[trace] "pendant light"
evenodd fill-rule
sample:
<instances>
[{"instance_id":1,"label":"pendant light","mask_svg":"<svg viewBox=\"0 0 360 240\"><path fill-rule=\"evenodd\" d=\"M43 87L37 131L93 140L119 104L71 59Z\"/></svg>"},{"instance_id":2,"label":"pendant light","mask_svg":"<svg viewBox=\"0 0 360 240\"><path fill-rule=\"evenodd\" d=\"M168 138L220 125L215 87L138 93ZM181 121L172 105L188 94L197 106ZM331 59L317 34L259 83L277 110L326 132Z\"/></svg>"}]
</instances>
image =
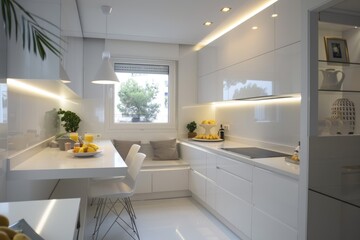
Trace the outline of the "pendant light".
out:
<instances>
[{"instance_id":1,"label":"pendant light","mask_svg":"<svg viewBox=\"0 0 360 240\"><path fill-rule=\"evenodd\" d=\"M110 62L110 52L106 51L104 51L102 55L102 62L99 69L98 70L92 83L97 84L114 84L119 83L119 81ZM107 29L107 19L112 10L112 6L102 5L101 8L102 12L106 15L106 32L105 45L106 47Z\"/></svg>"}]
</instances>

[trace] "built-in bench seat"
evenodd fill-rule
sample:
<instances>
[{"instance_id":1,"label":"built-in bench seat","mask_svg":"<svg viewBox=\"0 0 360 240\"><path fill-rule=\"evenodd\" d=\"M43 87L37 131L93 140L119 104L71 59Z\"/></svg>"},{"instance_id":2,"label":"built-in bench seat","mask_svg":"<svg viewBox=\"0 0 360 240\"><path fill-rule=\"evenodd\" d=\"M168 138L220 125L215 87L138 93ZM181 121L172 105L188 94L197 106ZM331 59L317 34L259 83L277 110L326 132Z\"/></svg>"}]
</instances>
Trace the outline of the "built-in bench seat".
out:
<instances>
[{"instance_id":1,"label":"built-in bench seat","mask_svg":"<svg viewBox=\"0 0 360 240\"><path fill-rule=\"evenodd\" d=\"M152 149L150 144L141 144L140 152L145 153L147 157L144 161L139 175L137 180L136 193L133 198L136 199L152 199L174 197L190 196L189 187L189 171L190 167L188 162L180 158L179 160L152 160L153 154Z\"/></svg>"}]
</instances>

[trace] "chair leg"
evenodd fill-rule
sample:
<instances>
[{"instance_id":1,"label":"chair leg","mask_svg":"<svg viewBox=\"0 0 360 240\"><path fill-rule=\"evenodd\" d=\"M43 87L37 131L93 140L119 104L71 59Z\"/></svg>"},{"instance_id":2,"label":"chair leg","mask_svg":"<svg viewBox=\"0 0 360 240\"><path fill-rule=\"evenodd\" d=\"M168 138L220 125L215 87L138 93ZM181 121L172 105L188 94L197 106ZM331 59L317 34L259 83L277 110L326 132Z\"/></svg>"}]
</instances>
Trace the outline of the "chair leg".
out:
<instances>
[{"instance_id":1,"label":"chair leg","mask_svg":"<svg viewBox=\"0 0 360 240\"><path fill-rule=\"evenodd\" d=\"M109 214L112 213L115 215L115 218L111 225L110 225L101 239L103 240L115 223L116 223L130 236L135 240L140 240L139 233L136 225L135 218L135 212L133 208L131 203L130 198L124 198L122 199L116 199L114 202L110 199L104 199L100 202L101 206L97 214L96 215L97 219L93 235L93 239L97 239L101 226ZM124 213L124 209L128 215L130 219L130 224L120 215ZM121 208L120 212L116 207L121 203ZM129 232L129 228L131 229L133 233ZM105 212L105 207L107 209ZM134 235L135 232L135 237Z\"/></svg>"}]
</instances>

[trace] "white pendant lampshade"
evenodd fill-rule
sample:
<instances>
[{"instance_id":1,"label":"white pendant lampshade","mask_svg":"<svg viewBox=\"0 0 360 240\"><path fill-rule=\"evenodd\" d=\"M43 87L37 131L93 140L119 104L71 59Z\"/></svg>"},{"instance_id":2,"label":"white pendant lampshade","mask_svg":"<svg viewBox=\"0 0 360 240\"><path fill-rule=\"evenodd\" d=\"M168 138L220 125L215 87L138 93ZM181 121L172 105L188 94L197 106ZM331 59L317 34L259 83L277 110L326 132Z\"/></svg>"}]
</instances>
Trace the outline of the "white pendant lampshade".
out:
<instances>
[{"instance_id":1,"label":"white pendant lampshade","mask_svg":"<svg viewBox=\"0 0 360 240\"><path fill-rule=\"evenodd\" d=\"M92 82L92 83L97 84L114 84L119 83L119 81L113 69L109 60L110 60L110 53L108 52L103 52L102 62L99 69L96 74L94 79Z\"/></svg>"},{"instance_id":2,"label":"white pendant lampshade","mask_svg":"<svg viewBox=\"0 0 360 240\"><path fill-rule=\"evenodd\" d=\"M59 76L61 81L64 83L70 83L71 81L69 77L62 64L60 64Z\"/></svg>"},{"instance_id":3,"label":"white pendant lampshade","mask_svg":"<svg viewBox=\"0 0 360 240\"><path fill-rule=\"evenodd\" d=\"M102 62L100 67L95 77L92 81L92 83L97 84L114 84L119 83L119 81L109 60L110 60L110 52L104 51L102 55ZM107 16L111 14L112 8L111 6L106 5L102 5L101 8L102 12L106 15L106 36L107 38ZM105 40L105 50L106 48L106 39Z\"/></svg>"}]
</instances>

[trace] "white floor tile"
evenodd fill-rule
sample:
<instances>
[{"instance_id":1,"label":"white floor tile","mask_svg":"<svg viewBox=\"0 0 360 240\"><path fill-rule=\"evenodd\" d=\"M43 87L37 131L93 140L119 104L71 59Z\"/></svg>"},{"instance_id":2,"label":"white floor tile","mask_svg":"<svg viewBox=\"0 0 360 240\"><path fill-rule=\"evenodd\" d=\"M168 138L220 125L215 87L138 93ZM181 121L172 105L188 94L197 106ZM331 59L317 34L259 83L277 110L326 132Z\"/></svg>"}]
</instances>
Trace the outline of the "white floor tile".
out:
<instances>
[{"instance_id":1,"label":"white floor tile","mask_svg":"<svg viewBox=\"0 0 360 240\"><path fill-rule=\"evenodd\" d=\"M235 240L240 239L227 228L205 209L192 198L176 198L172 199L151 200L143 201L133 201L133 205L137 217L136 222L140 235L140 240ZM127 240L132 238L126 234L120 226L114 225L104 239L109 240ZM86 239L93 239L91 237L94 225L94 221L92 218L95 206L88 208L88 223L86 229ZM109 226L110 220L103 224ZM102 226L103 230L107 226Z\"/></svg>"}]
</instances>

